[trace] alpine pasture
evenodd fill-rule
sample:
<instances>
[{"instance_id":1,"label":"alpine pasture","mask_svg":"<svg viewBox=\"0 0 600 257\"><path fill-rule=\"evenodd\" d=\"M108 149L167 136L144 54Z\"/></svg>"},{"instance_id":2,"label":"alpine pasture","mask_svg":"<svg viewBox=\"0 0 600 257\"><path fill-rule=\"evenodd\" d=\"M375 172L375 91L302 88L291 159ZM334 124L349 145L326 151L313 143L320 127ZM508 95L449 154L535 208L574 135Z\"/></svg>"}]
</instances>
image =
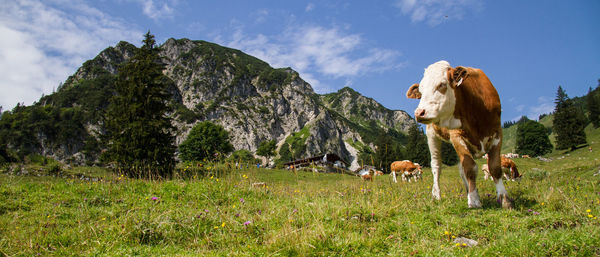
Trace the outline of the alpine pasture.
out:
<instances>
[{"instance_id":1,"label":"alpine pasture","mask_svg":"<svg viewBox=\"0 0 600 257\"><path fill-rule=\"evenodd\" d=\"M600 153L600 129L587 128L588 138L593 151L585 147L572 152L556 151L544 157L550 160L514 159L524 177L520 182L506 182L508 192L514 201L514 210L505 210L496 202L493 182L483 180L483 173L479 173L478 184L483 206L480 210L467 208L465 192L456 166L443 167L440 184L442 193L442 201L431 200L431 170L424 168L423 181L394 183L389 175L377 176L372 183L344 174L324 174L255 168L229 169L222 165L204 164L205 174L195 174L192 167L180 166L178 179L154 181L127 179L101 168L83 167L57 169L55 164L32 163L17 168L3 167L0 176L0 254L6 256L65 255L102 256L162 255L177 256L382 256L600 256ZM476 246L468 247L453 240L461 237L478 241ZM258 182L264 182L265 186L252 186ZM478 161L479 168L484 160Z\"/></svg>"}]
</instances>

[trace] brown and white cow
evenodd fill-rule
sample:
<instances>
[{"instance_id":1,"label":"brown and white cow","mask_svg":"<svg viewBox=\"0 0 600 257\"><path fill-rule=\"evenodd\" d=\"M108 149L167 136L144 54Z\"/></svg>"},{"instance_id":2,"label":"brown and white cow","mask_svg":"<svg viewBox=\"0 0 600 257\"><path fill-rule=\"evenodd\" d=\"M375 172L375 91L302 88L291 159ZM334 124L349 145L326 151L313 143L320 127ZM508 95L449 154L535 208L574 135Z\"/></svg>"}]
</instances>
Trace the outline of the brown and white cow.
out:
<instances>
[{"instance_id":1,"label":"brown and white cow","mask_svg":"<svg viewBox=\"0 0 600 257\"><path fill-rule=\"evenodd\" d=\"M367 181L373 181L373 179L377 174L375 170L371 169L368 169L370 170L360 173L359 176L360 176L362 180Z\"/></svg>"},{"instance_id":2,"label":"brown and white cow","mask_svg":"<svg viewBox=\"0 0 600 257\"><path fill-rule=\"evenodd\" d=\"M431 157L431 164L433 176L432 194L435 199L441 199L439 187L441 140L450 141L460 158L459 171L468 195L468 207L473 208L480 208L481 204L476 185L476 178L478 169L474 159L488 153L488 164L496 186L497 195L503 207L508 208L512 206L502 180L502 172L500 164L500 152L502 139L501 120L501 106L498 93L484 72L479 69L459 66L454 68L447 61L439 61L427 67L419 84L412 85L407 92L407 98L420 99L415 115L417 121L427 125L426 131Z\"/></svg>"},{"instance_id":3,"label":"brown and white cow","mask_svg":"<svg viewBox=\"0 0 600 257\"><path fill-rule=\"evenodd\" d=\"M521 176L518 170L514 161L508 158L502 157L501 160L501 166L504 178L507 180L515 181L516 180L520 180ZM482 165L482 170L484 174L484 180L492 179L487 163Z\"/></svg>"},{"instance_id":4,"label":"brown and white cow","mask_svg":"<svg viewBox=\"0 0 600 257\"><path fill-rule=\"evenodd\" d=\"M422 170L420 165L418 163L414 163L408 160L402 161L396 161L392 163L390 168L394 183L397 183L396 173L400 173L403 181L411 182L411 178L414 178L415 182L419 179L421 179Z\"/></svg>"}]
</instances>

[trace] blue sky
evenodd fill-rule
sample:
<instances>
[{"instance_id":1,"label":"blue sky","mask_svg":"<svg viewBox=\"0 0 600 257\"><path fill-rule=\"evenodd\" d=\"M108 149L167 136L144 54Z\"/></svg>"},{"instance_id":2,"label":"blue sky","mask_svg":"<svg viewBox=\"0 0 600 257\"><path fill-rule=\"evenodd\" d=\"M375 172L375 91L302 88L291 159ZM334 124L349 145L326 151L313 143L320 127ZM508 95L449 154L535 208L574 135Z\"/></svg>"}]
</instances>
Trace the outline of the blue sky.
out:
<instances>
[{"instance_id":1,"label":"blue sky","mask_svg":"<svg viewBox=\"0 0 600 257\"><path fill-rule=\"evenodd\" d=\"M345 86L350 86L362 94L375 99L388 108L406 110L411 114L419 102L405 98L407 88L421 79L425 67L439 60L448 60L452 66L468 66L480 68L486 73L499 92L503 107L503 121L514 120L524 114L535 120L539 114L551 112L558 84L562 86L570 97L585 95L589 87L595 88L600 78L600 1L557 1L401 0L379 1L262 1L108 0L87 1L47 0L9 0L0 6L0 91L0 104L6 111L20 102L29 105L43 94L49 94L87 59L91 59L103 49L124 40L139 46L144 33L150 29L160 44L170 37L204 40L239 49L266 61L274 67L293 67L319 93L333 92Z\"/></svg>"}]
</instances>

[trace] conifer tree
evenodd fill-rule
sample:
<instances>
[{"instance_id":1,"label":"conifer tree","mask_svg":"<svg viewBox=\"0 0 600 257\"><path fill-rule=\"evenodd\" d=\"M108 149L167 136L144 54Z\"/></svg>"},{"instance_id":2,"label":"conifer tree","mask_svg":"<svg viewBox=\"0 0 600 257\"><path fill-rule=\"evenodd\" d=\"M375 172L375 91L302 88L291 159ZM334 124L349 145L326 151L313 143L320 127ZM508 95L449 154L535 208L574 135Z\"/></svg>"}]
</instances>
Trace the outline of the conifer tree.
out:
<instances>
[{"instance_id":1,"label":"conifer tree","mask_svg":"<svg viewBox=\"0 0 600 257\"><path fill-rule=\"evenodd\" d=\"M417 124L414 124L409 127L408 136L408 142L406 146L406 151L407 159L420 164L422 166L430 167L431 159L427 142L427 139L423 131L419 128Z\"/></svg>"},{"instance_id":2,"label":"conifer tree","mask_svg":"<svg viewBox=\"0 0 600 257\"><path fill-rule=\"evenodd\" d=\"M574 106L572 100L567 95L565 91L559 86L555 103L556 104L555 109L553 123L553 130L556 134L556 149L566 149L571 148L572 151L579 145L587 143L586 136L584 131L586 122L582 111Z\"/></svg>"},{"instance_id":3,"label":"conifer tree","mask_svg":"<svg viewBox=\"0 0 600 257\"><path fill-rule=\"evenodd\" d=\"M172 110L169 104L170 96L167 90L167 79L162 72L164 66L160 61L153 34L148 31L144 36L143 45L130 60L119 68L115 89L116 93L111 99L107 112L105 122L107 132L108 148L103 157L116 165L116 171L132 177L150 178L157 177L166 177L172 174L175 164L174 154L176 149L175 145L174 128L168 115Z\"/></svg>"},{"instance_id":4,"label":"conifer tree","mask_svg":"<svg viewBox=\"0 0 600 257\"><path fill-rule=\"evenodd\" d=\"M589 113L589 118L591 123L593 124L594 128L596 128L600 127L600 98L599 94L595 94L595 93L590 86L588 91L587 100L587 106ZM599 81L599 88L600 86L600 79Z\"/></svg>"}]
</instances>

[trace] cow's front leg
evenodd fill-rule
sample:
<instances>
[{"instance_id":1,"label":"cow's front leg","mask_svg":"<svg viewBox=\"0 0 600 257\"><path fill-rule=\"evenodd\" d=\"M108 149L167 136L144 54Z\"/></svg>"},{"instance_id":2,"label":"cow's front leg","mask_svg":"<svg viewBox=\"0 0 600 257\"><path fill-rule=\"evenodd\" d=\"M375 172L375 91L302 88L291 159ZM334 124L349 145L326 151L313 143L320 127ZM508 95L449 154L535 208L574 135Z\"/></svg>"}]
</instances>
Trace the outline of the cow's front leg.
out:
<instances>
[{"instance_id":1,"label":"cow's front leg","mask_svg":"<svg viewBox=\"0 0 600 257\"><path fill-rule=\"evenodd\" d=\"M441 141L435 134L434 129L432 125L428 125L426 130L428 145L431 157L431 168L433 177L432 194L433 198L439 200L441 199L439 184L439 178L441 170L441 165L440 167L441 159L441 154L440 156L441 148Z\"/></svg>"},{"instance_id":2,"label":"cow's front leg","mask_svg":"<svg viewBox=\"0 0 600 257\"><path fill-rule=\"evenodd\" d=\"M394 171L390 172L392 173L393 181L395 183L397 183L396 172Z\"/></svg>"}]
</instances>

